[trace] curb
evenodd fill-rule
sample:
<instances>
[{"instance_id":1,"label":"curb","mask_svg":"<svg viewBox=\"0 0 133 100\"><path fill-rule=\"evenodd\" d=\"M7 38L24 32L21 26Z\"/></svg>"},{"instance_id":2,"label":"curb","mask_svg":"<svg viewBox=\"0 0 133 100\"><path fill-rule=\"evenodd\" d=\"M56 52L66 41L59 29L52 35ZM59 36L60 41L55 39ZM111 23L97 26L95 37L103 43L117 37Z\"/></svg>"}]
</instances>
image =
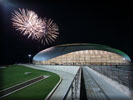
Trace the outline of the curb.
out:
<instances>
[{"instance_id":1,"label":"curb","mask_svg":"<svg viewBox=\"0 0 133 100\"><path fill-rule=\"evenodd\" d=\"M56 85L48 95L44 100L49 100L52 95L58 87L62 81L63 80L60 76L59 74L60 80L59 81Z\"/></svg>"}]
</instances>

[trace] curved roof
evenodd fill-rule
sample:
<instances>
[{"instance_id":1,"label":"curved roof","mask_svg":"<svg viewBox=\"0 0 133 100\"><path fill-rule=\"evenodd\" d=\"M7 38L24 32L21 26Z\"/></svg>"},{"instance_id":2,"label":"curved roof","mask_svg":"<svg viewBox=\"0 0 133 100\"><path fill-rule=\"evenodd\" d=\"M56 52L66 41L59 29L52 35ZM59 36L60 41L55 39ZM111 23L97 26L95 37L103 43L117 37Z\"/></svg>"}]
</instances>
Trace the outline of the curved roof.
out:
<instances>
[{"instance_id":1,"label":"curved roof","mask_svg":"<svg viewBox=\"0 0 133 100\"><path fill-rule=\"evenodd\" d=\"M121 51L117 49L112 48L108 46L96 44L82 43L76 43L72 44L67 44L59 45L52 47L46 49L41 51L34 56L33 59L35 61L43 61L51 59L56 57L59 56L72 52L76 51L85 50L102 50L110 52L115 53L125 58L126 60L131 61L131 60L128 55Z\"/></svg>"}]
</instances>

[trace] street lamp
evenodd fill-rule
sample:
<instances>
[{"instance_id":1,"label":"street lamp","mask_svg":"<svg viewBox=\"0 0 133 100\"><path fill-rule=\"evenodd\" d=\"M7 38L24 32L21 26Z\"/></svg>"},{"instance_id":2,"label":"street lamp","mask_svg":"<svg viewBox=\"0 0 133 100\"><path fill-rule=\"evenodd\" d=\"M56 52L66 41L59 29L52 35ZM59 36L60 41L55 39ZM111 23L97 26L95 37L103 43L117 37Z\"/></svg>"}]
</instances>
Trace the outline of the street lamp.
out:
<instances>
[{"instance_id":1,"label":"street lamp","mask_svg":"<svg viewBox=\"0 0 133 100\"><path fill-rule=\"evenodd\" d=\"M31 54L28 54L29 60L29 64L30 62Z\"/></svg>"}]
</instances>

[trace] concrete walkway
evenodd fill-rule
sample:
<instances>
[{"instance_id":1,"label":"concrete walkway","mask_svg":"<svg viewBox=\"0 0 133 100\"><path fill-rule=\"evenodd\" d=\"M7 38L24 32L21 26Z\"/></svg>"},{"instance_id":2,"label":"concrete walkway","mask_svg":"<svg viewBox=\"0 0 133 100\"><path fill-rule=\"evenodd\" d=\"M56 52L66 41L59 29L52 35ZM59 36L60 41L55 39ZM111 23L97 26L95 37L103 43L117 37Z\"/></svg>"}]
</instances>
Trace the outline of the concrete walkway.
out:
<instances>
[{"instance_id":1,"label":"concrete walkway","mask_svg":"<svg viewBox=\"0 0 133 100\"><path fill-rule=\"evenodd\" d=\"M78 66L54 66L50 65L52 66L48 65L35 65L29 64L31 65L26 64L22 64L25 66L36 69L44 70L56 73L56 74L60 75L62 79L63 79L61 83L53 94L51 98L49 99L52 100L63 100L64 97L67 92L72 81L74 77L78 71L80 67Z\"/></svg>"},{"instance_id":2,"label":"concrete walkway","mask_svg":"<svg viewBox=\"0 0 133 100\"><path fill-rule=\"evenodd\" d=\"M85 80L86 89L88 100L131 100L129 97L114 87L109 83L97 74L91 69L88 67L83 67L84 78Z\"/></svg>"}]
</instances>

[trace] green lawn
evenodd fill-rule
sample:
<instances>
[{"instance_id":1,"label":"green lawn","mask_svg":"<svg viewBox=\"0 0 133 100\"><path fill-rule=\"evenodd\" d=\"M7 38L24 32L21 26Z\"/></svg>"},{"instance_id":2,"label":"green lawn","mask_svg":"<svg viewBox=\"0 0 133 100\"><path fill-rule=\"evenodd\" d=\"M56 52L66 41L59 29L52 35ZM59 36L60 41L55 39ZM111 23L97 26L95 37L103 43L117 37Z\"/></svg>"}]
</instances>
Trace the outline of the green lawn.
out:
<instances>
[{"instance_id":1,"label":"green lawn","mask_svg":"<svg viewBox=\"0 0 133 100\"><path fill-rule=\"evenodd\" d=\"M1 80L0 85L0 90L7 88L14 85L28 80L36 77L42 75L48 74L48 72L38 70L22 66L18 65L12 65L8 67L3 69L0 69L0 82ZM23 73L25 73L26 72L31 72L31 73L27 75Z\"/></svg>"},{"instance_id":2,"label":"green lawn","mask_svg":"<svg viewBox=\"0 0 133 100\"><path fill-rule=\"evenodd\" d=\"M29 68L22 66L14 65L5 69L0 69L0 73L2 70L2 75L3 79L2 77L3 82L2 83L3 85L2 86L1 88L8 87L14 84L22 82L32 78L36 77L40 75L49 75L50 77L39 82L32 85L14 93L2 99L3 100L44 100L44 99L57 83L59 80L60 79L58 75L51 72L37 70ZM31 74L27 75L23 74L26 72L31 72ZM5 86L3 83L7 84Z\"/></svg>"}]
</instances>

